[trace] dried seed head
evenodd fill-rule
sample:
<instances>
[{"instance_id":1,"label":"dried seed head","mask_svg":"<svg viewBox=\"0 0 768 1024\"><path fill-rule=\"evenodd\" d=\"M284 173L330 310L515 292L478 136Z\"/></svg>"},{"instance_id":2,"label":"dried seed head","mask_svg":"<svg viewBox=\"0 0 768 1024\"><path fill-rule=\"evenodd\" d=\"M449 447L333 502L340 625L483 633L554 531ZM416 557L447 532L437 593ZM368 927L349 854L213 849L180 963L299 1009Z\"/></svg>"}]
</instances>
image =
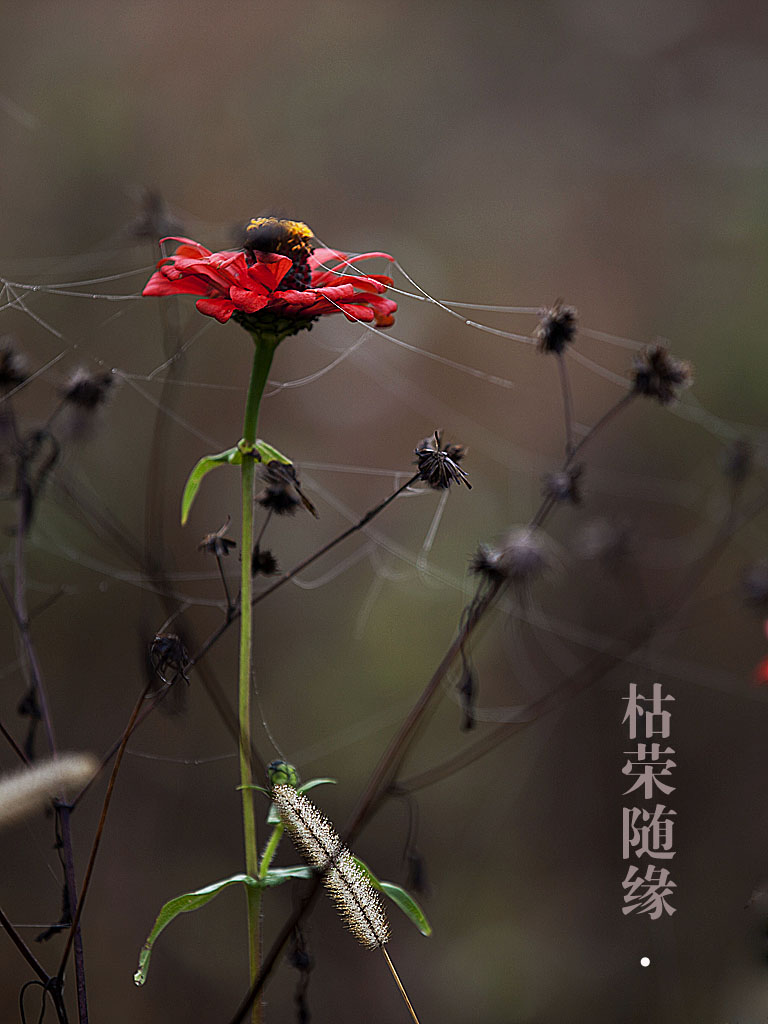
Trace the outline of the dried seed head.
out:
<instances>
[{"instance_id":1,"label":"dried seed head","mask_svg":"<svg viewBox=\"0 0 768 1024\"><path fill-rule=\"evenodd\" d=\"M500 583L504 581L506 576L500 565L501 551L489 545L481 544L470 561L470 572L484 577L491 582Z\"/></svg>"},{"instance_id":2,"label":"dried seed head","mask_svg":"<svg viewBox=\"0 0 768 1024\"><path fill-rule=\"evenodd\" d=\"M169 685L181 678L190 683L186 673L191 660L185 645L177 634L169 633L158 633L154 638L150 646L150 661L152 669L164 685ZM174 672L169 680L165 675L170 671Z\"/></svg>"},{"instance_id":3,"label":"dried seed head","mask_svg":"<svg viewBox=\"0 0 768 1024\"><path fill-rule=\"evenodd\" d=\"M218 557L227 556L230 549L236 547L236 541L225 536L232 518L228 516L226 522L215 533L210 533L203 538L198 546L198 550L205 551Z\"/></svg>"},{"instance_id":4,"label":"dried seed head","mask_svg":"<svg viewBox=\"0 0 768 1024\"><path fill-rule=\"evenodd\" d=\"M362 944L369 948L378 948L389 939L389 927L383 906L378 894L350 852L342 843L332 825L313 803L289 784L272 782L272 797L276 810L293 841L308 863L322 873L323 883L349 929Z\"/></svg>"},{"instance_id":5,"label":"dried seed head","mask_svg":"<svg viewBox=\"0 0 768 1024\"><path fill-rule=\"evenodd\" d=\"M763 559L753 563L743 571L741 581L741 588L743 600L747 605L760 608L768 605L768 559Z\"/></svg>"},{"instance_id":6,"label":"dried seed head","mask_svg":"<svg viewBox=\"0 0 768 1024\"><path fill-rule=\"evenodd\" d=\"M27 368L28 364L26 357L19 352L15 339L9 335L0 338L0 391L5 392L24 382L28 376Z\"/></svg>"},{"instance_id":7,"label":"dried seed head","mask_svg":"<svg viewBox=\"0 0 768 1024\"><path fill-rule=\"evenodd\" d=\"M301 503L311 514L317 518L318 514L314 506L302 491L295 468L292 464L287 464L274 460L262 467L261 476L267 487L255 498L261 506L279 515L294 514Z\"/></svg>"},{"instance_id":8,"label":"dried seed head","mask_svg":"<svg viewBox=\"0 0 768 1024\"><path fill-rule=\"evenodd\" d=\"M459 485L464 484L471 489L467 474L458 464L466 454L466 446L455 444L447 444L442 448L440 431L436 430L432 436L422 440L414 451L416 456L420 479L435 489L448 489L453 482Z\"/></svg>"},{"instance_id":9,"label":"dried seed head","mask_svg":"<svg viewBox=\"0 0 768 1024\"><path fill-rule=\"evenodd\" d=\"M252 552L251 570L253 577L260 574L267 576L273 575L279 571L277 560L273 553L267 549L262 550L257 544Z\"/></svg>"},{"instance_id":10,"label":"dried seed head","mask_svg":"<svg viewBox=\"0 0 768 1024\"><path fill-rule=\"evenodd\" d=\"M89 373L81 368L73 373L62 390L63 401L82 410L90 411L94 410L106 402L114 382L113 374L109 373Z\"/></svg>"},{"instance_id":11,"label":"dried seed head","mask_svg":"<svg viewBox=\"0 0 768 1024\"><path fill-rule=\"evenodd\" d=\"M539 533L529 528L511 530L497 548L481 545L471 563L471 571L484 576L492 582L509 582L515 584L526 584L539 575L552 563L544 543Z\"/></svg>"},{"instance_id":12,"label":"dried seed head","mask_svg":"<svg viewBox=\"0 0 768 1024\"><path fill-rule=\"evenodd\" d=\"M539 351L546 353L562 354L567 344L572 343L575 337L578 314L576 308L564 304L563 299L558 299L550 309L541 309L539 315L540 319L534 333Z\"/></svg>"},{"instance_id":13,"label":"dried seed head","mask_svg":"<svg viewBox=\"0 0 768 1024\"><path fill-rule=\"evenodd\" d=\"M550 559L540 534L527 528L508 532L501 549L500 566L509 580L522 583L527 582L539 575L550 565Z\"/></svg>"},{"instance_id":14,"label":"dried seed head","mask_svg":"<svg viewBox=\"0 0 768 1024\"><path fill-rule=\"evenodd\" d=\"M650 347L634 359L632 373L633 389L635 393L657 399L660 404L667 405L679 398L679 392L693 384L692 369L689 363L678 360L669 355L668 351L663 345L655 345Z\"/></svg>"},{"instance_id":15,"label":"dried seed head","mask_svg":"<svg viewBox=\"0 0 768 1024\"><path fill-rule=\"evenodd\" d=\"M542 492L544 496L556 502L569 502L580 505L582 498L580 483L583 472L583 465L578 465L563 471L544 474Z\"/></svg>"}]
</instances>

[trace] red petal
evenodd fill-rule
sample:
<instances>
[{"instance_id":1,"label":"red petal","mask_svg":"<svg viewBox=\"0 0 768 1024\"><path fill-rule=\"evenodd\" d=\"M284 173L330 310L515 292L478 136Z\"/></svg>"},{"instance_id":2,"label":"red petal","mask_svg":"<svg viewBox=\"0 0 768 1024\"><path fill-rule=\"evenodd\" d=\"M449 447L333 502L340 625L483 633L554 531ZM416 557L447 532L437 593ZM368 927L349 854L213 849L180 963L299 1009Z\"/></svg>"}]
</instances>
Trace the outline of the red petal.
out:
<instances>
[{"instance_id":1,"label":"red petal","mask_svg":"<svg viewBox=\"0 0 768 1024\"><path fill-rule=\"evenodd\" d=\"M754 681L759 685L768 685L768 658L765 658L759 663L754 672Z\"/></svg>"},{"instance_id":2,"label":"red petal","mask_svg":"<svg viewBox=\"0 0 768 1024\"><path fill-rule=\"evenodd\" d=\"M161 296L183 294L206 295L210 289L197 277L179 278L169 278L162 270L154 273L143 290L142 295L147 296Z\"/></svg>"},{"instance_id":3,"label":"red petal","mask_svg":"<svg viewBox=\"0 0 768 1024\"><path fill-rule=\"evenodd\" d=\"M213 317L222 323L226 323L230 319L236 308L233 302L227 299L217 298L201 298L196 302L196 306L199 311L204 314Z\"/></svg>"},{"instance_id":4,"label":"red petal","mask_svg":"<svg viewBox=\"0 0 768 1024\"><path fill-rule=\"evenodd\" d=\"M229 294L232 301L237 308L247 313L254 313L264 308L269 302L269 294L260 294L256 291L240 288L233 286L230 290Z\"/></svg>"},{"instance_id":5,"label":"red petal","mask_svg":"<svg viewBox=\"0 0 768 1024\"><path fill-rule=\"evenodd\" d=\"M328 262L334 259L346 264L354 264L363 260L375 258L383 258L390 262L394 262L394 258L389 254L381 252L373 252L349 256L346 253L326 248L318 248L310 255L309 260L310 267L313 268L322 265L326 270Z\"/></svg>"},{"instance_id":6,"label":"red petal","mask_svg":"<svg viewBox=\"0 0 768 1024\"><path fill-rule=\"evenodd\" d=\"M341 309L347 319L353 322L359 322L368 323L372 322L375 318L373 310L367 306L350 303L345 303Z\"/></svg>"},{"instance_id":7,"label":"red petal","mask_svg":"<svg viewBox=\"0 0 768 1024\"><path fill-rule=\"evenodd\" d=\"M281 302L294 307L304 308L311 305L317 301L319 295L313 290L308 290L302 291L291 289L287 289L276 292L274 296L274 300L276 304Z\"/></svg>"},{"instance_id":8,"label":"red petal","mask_svg":"<svg viewBox=\"0 0 768 1024\"><path fill-rule=\"evenodd\" d=\"M203 257L211 255L211 251L192 239L178 236L168 236L161 239L161 243L170 241L174 241L182 243L177 249L175 255L194 257Z\"/></svg>"},{"instance_id":9,"label":"red petal","mask_svg":"<svg viewBox=\"0 0 768 1024\"><path fill-rule=\"evenodd\" d=\"M294 262L288 257L271 253L256 253L256 261L249 270L252 277L273 290L277 288L280 282L292 268Z\"/></svg>"}]
</instances>

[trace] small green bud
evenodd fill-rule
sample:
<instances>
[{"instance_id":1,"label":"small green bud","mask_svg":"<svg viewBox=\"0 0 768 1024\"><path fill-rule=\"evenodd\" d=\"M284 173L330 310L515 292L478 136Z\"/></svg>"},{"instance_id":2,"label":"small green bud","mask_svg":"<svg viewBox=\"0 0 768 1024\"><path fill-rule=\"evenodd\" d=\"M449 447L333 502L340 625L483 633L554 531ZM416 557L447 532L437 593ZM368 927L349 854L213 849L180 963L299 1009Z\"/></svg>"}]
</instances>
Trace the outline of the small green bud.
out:
<instances>
[{"instance_id":1,"label":"small green bud","mask_svg":"<svg viewBox=\"0 0 768 1024\"><path fill-rule=\"evenodd\" d=\"M267 772L270 788L273 788L277 785L288 785L295 789L299 782L299 776L295 767L287 762L280 760L276 760L267 765Z\"/></svg>"}]
</instances>

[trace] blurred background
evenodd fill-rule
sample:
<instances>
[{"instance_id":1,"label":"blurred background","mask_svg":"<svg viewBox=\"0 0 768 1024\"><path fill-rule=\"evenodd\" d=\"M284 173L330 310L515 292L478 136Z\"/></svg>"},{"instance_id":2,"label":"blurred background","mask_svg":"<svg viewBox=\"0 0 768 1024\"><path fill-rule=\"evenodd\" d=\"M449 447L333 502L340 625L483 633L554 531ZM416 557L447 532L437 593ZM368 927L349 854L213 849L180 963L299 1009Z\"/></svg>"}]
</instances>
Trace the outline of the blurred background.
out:
<instances>
[{"instance_id":1,"label":"blurred background","mask_svg":"<svg viewBox=\"0 0 768 1024\"><path fill-rule=\"evenodd\" d=\"M561 506L546 525L551 569L524 594L509 594L471 646L479 722L463 733L454 675L405 767L409 777L440 765L569 677L656 608L676 608L649 643L561 708L461 770L384 807L355 844L380 877L408 884L409 853L422 859L429 941L393 910L392 954L422 1021L757 1024L768 1019L768 896L751 896L768 875L768 697L753 677L767 651L761 609L743 603L744 569L766 555L765 454L768 16L757 0L628 4L600 0L494 3L180 3L107 5L76 0L8 6L0 71L0 273L5 280L0 334L14 335L37 377L8 401L27 429L46 420L73 370L116 371L110 401L85 423L57 419L63 450L37 509L26 558L29 607L60 748L101 753L118 738L146 678L147 644L169 621L193 649L223 620L222 591L215 564L196 545L231 514L238 537L238 475L221 469L204 484L187 528L179 527L179 493L196 460L239 439L251 341L238 327L203 320L190 300L107 300L90 294L138 296L158 254L138 223L146 188L163 194L171 221L211 249L232 245L234 226L263 213L306 219L323 243L349 251L389 251L426 293L453 301L539 308L563 296L585 327L648 344L661 337L695 368L695 386L674 410L638 399L585 450L582 504ZM399 500L371 526L258 607L255 658L264 760L283 752L303 773L338 779L314 795L339 826L348 819L372 768L448 646L475 586L466 569L476 548L529 521L540 501L542 475L561 464L564 440L557 365L530 346L486 333L404 293L394 328L380 337L333 317L281 345L270 377L301 386L269 389L258 432L295 460L320 520L303 513L272 523L264 540L287 569L388 495L412 470L414 446L437 428L470 448L464 463L474 488L451 490L430 545L442 496L427 490ZM243 869L236 748L195 672L180 701L150 717L129 744L82 924L92 1021L227 1022L247 988L244 905L234 888L160 937L145 988L132 984L139 950L163 901ZM622 915L621 820L627 740L621 721L630 682L648 694L656 681L673 697L674 916ZM389 1023L407 1016L381 958L364 952L322 902L304 928L314 964L307 995L312 1021ZM61 879L52 820L43 816L2 833L0 905L29 941L60 915ZM595 366L568 360L577 424L592 425L620 396L633 351L582 332L574 348ZM22 743L28 727L16 710L27 689L11 614L0 628L0 720ZM724 452L740 436L752 440L756 466L736 497L749 520L722 546L734 485L723 474ZM14 1021L27 968L5 936L0 941L0 1017ZM267 990L267 1021L295 1021L296 970L283 963ZM235 703L237 639L232 629L205 659L205 668ZM103 781L78 809L73 825L80 878L100 809ZM297 898L286 885L266 898L265 941L276 933ZM529 337L536 316L470 311L472 319ZM3 572L13 577L15 501L3 503ZM64 944L60 936L34 950L52 969ZM599 558L600 544L621 536L621 558ZM164 584L146 572L150 557L164 566ZM0 768L15 768L14 751L0 747ZM236 581L239 548L225 565ZM339 366L314 376L359 342ZM6 453L3 488L14 487ZM286 842L279 863L297 860ZM398 271L396 287L417 291Z\"/></svg>"}]
</instances>

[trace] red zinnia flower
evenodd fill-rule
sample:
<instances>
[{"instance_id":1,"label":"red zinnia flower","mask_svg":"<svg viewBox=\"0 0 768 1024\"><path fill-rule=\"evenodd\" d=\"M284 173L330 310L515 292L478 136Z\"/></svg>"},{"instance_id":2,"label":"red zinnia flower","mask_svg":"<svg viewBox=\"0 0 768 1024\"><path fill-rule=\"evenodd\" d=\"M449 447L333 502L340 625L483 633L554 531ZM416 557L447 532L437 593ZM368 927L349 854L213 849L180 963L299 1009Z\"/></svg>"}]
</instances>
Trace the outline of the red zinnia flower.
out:
<instances>
[{"instance_id":1,"label":"red zinnia flower","mask_svg":"<svg viewBox=\"0 0 768 1024\"><path fill-rule=\"evenodd\" d=\"M196 304L199 311L224 323L233 318L248 330L257 333L268 332L280 339L308 327L320 316L341 312L352 322L374 323L381 328L392 325L397 304L383 295L392 279L383 275L359 275L345 273L346 268L364 259L379 257L392 260L387 254L375 252L349 257L335 250L314 247L312 231L300 222L261 218L252 221L246 230L244 251L211 252L199 243L185 238L168 239L181 243L173 256L162 259L143 291L143 295L156 296L187 294L201 296ZM329 268L329 260L338 265Z\"/></svg>"}]
</instances>

